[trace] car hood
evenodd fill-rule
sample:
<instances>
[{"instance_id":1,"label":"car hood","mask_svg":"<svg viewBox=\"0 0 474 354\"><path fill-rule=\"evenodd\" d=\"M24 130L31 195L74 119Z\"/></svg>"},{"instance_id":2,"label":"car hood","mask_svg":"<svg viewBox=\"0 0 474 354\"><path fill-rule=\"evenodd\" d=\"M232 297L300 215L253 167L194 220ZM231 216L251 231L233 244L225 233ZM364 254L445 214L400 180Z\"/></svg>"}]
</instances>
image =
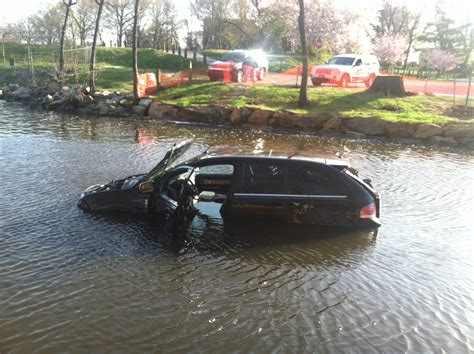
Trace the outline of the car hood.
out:
<instances>
[{"instance_id":1,"label":"car hood","mask_svg":"<svg viewBox=\"0 0 474 354\"><path fill-rule=\"evenodd\" d=\"M142 181L153 180L160 176L180 157L186 152L192 143L193 139L189 139L178 144L174 144L172 148L168 150L162 160L149 172L143 177Z\"/></svg>"},{"instance_id":2,"label":"car hood","mask_svg":"<svg viewBox=\"0 0 474 354\"><path fill-rule=\"evenodd\" d=\"M229 70L229 69L242 63L243 62L227 61L215 61L209 65L208 69L215 70Z\"/></svg>"}]
</instances>

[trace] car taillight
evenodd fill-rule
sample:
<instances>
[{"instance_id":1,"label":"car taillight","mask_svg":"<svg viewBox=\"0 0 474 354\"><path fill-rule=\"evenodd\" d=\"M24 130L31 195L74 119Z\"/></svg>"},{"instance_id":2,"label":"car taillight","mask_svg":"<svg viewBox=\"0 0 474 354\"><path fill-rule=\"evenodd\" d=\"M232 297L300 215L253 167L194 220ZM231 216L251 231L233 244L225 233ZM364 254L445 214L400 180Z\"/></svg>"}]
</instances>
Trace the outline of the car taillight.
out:
<instances>
[{"instance_id":1,"label":"car taillight","mask_svg":"<svg viewBox=\"0 0 474 354\"><path fill-rule=\"evenodd\" d=\"M367 205L360 209L360 218L371 218L376 217L376 207L375 203L370 203L372 204Z\"/></svg>"}]
</instances>

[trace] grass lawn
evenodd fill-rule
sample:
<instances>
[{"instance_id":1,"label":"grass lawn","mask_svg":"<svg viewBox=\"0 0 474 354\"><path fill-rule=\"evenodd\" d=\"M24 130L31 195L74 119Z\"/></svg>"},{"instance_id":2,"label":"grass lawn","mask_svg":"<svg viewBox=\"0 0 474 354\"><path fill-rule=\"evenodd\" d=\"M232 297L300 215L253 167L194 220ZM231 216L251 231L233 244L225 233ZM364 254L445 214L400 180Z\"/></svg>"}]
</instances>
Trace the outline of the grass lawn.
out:
<instances>
[{"instance_id":1,"label":"grass lawn","mask_svg":"<svg viewBox=\"0 0 474 354\"><path fill-rule=\"evenodd\" d=\"M132 66L131 48L120 48L98 47L96 56L97 64L97 86L99 90L120 91L132 91ZM154 72L158 69L175 72L189 67L189 59L185 59L179 56L149 48L138 48L138 66L140 72ZM25 44L4 43L6 61L0 60L0 86L17 81L21 69L28 69L27 53L29 47ZM47 71L51 71L58 66L59 50L59 45L31 45L30 50L33 56L33 65L40 80L48 79ZM85 59L87 53L83 50L75 52L71 51L65 53L65 68L76 66L76 74L68 74L67 84L86 83L88 66ZM17 71L10 69L8 58L15 58ZM193 68L200 67L205 64L193 60Z\"/></svg>"},{"instance_id":2,"label":"grass lawn","mask_svg":"<svg viewBox=\"0 0 474 354\"><path fill-rule=\"evenodd\" d=\"M215 82L209 82L200 84L190 84L163 89L156 94L155 98L166 103L185 105L225 104L238 107L247 106L278 111L286 110L296 113L323 116L344 116L349 117L362 116L366 117L375 116L391 121L425 122L442 123L451 119L452 105L452 99L443 97L418 95L399 98L388 98L353 90L329 87L308 87L309 105L302 109L298 108L296 103L299 96L299 88L285 86L265 85L244 86L237 84L226 84Z\"/></svg>"}]
</instances>

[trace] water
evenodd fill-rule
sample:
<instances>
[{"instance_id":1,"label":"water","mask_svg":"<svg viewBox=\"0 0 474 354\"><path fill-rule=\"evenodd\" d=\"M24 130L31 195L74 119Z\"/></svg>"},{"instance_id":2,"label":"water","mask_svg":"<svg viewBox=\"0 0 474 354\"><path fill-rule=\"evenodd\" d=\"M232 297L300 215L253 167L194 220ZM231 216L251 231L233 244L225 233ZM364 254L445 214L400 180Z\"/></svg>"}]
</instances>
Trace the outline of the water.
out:
<instances>
[{"instance_id":1,"label":"water","mask_svg":"<svg viewBox=\"0 0 474 354\"><path fill-rule=\"evenodd\" d=\"M30 111L20 106L0 102L0 352L157 351L196 351L217 352L240 351L326 352L435 351L458 352L474 351L473 264L474 154L465 151L325 138L167 124L134 120L74 118ZM215 207L206 206L192 224L187 245L179 251L170 246L169 236L147 218L86 214L76 207L79 194L91 184L151 169L171 143L193 135L197 141L188 157L213 145L246 149L333 155L339 152L376 185L383 198L382 220L385 224L377 231L335 231L265 225L224 226Z\"/></svg>"}]
</instances>

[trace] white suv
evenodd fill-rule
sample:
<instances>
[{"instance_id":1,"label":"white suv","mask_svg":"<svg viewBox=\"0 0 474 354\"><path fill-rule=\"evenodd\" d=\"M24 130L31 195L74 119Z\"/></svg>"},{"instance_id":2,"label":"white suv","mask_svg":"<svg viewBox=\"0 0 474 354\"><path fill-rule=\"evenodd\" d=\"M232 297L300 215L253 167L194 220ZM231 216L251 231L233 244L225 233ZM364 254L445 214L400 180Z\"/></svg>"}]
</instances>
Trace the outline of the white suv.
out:
<instances>
[{"instance_id":1,"label":"white suv","mask_svg":"<svg viewBox=\"0 0 474 354\"><path fill-rule=\"evenodd\" d=\"M332 57L326 64L313 66L311 73L311 78L314 85L319 86L323 83L327 83L336 84L341 87L347 87L349 83L363 82L367 87L371 86L377 75L379 75L380 66L376 57L372 55L345 54Z\"/></svg>"}]
</instances>

